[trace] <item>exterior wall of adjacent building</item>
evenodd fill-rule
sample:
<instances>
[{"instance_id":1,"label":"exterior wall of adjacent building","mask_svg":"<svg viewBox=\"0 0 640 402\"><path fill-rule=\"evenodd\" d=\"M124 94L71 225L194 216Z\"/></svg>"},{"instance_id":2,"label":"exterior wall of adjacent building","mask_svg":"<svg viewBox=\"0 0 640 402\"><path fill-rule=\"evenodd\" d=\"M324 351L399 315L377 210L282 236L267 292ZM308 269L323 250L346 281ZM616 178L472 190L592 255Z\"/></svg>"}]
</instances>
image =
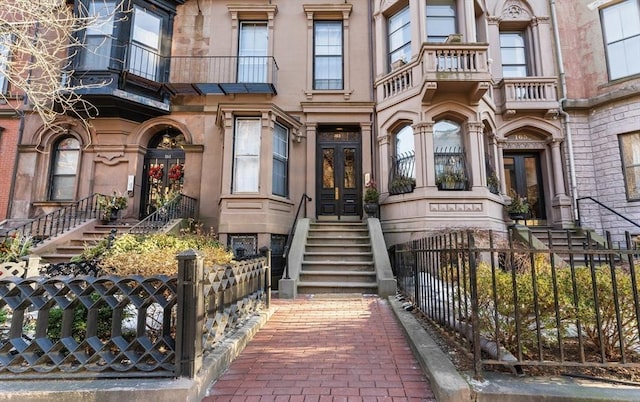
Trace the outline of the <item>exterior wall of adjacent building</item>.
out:
<instances>
[{"instance_id":1,"label":"exterior wall of adjacent building","mask_svg":"<svg viewBox=\"0 0 640 402\"><path fill-rule=\"evenodd\" d=\"M635 175L631 166L635 161L634 155L627 155L630 159L625 170L620 137L640 132L640 69L636 68L623 76L611 78L608 63L621 63L625 61L611 59L607 51L604 21L601 14L607 8L626 4L636 11L624 13L631 19L626 24L631 32L640 26L638 15L640 3L636 2L605 1L597 3L585 0L570 3L556 2L559 32L566 74L567 96L564 109L568 114L568 128L571 132L574 154L576 198L589 197L614 210L637 224L640 213L640 203L635 188L631 188ZM621 231L626 230L634 234L640 233L640 228L608 210L590 199L580 199L579 217L583 226L594 228L599 232L610 231L617 240L621 240ZM629 56L636 65L637 53ZM639 149L640 145L634 140L633 149Z\"/></svg>"}]
</instances>

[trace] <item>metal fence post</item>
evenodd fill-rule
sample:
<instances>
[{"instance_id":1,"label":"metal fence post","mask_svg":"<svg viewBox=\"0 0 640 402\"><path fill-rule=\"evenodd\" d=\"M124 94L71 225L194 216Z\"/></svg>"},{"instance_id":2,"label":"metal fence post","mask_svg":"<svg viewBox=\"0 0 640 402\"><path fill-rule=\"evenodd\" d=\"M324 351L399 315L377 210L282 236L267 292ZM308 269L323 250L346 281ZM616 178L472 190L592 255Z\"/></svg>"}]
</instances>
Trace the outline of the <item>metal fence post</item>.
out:
<instances>
[{"instance_id":1,"label":"metal fence post","mask_svg":"<svg viewBox=\"0 0 640 402\"><path fill-rule=\"evenodd\" d=\"M475 246L475 241L471 232L467 232L467 241L469 261L469 273L471 300L471 313L472 311L471 322L472 326L474 365L474 378L478 380L482 379L481 347L480 342L480 329L479 310L477 282L477 266Z\"/></svg>"},{"instance_id":2,"label":"metal fence post","mask_svg":"<svg viewBox=\"0 0 640 402\"><path fill-rule=\"evenodd\" d=\"M202 332L204 313L204 303L203 290L204 272L203 255L195 250L187 250L177 255L178 265L177 302L177 315L175 373L176 377L186 377L193 378L202 366L203 347L202 343L203 339Z\"/></svg>"},{"instance_id":3,"label":"metal fence post","mask_svg":"<svg viewBox=\"0 0 640 402\"><path fill-rule=\"evenodd\" d=\"M266 268L265 273L265 280L264 284L265 288L264 290L266 294L266 307L268 308L270 307L271 297L271 251L268 247L264 246L259 249L261 255L266 258L265 267Z\"/></svg>"}]
</instances>

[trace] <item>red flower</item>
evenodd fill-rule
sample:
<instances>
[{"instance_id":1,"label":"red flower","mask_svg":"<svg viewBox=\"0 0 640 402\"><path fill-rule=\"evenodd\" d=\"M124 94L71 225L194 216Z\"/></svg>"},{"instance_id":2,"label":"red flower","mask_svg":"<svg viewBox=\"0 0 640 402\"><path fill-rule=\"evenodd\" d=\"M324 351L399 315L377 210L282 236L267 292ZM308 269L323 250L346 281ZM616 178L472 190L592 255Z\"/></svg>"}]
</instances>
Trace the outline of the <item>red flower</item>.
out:
<instances>
[{"instance_id":1,"label":"red flower","mask_svg":"<svg viewBox=\"0 0 640 402\"><path fill-rule=\"evenodd\" d=\"M149 176L153 179L160 180L162 179L164 174L164 170L163 165L159 164L157 165L152 165L149 170Z\"/></svg>"},{"instance_id":2,"label":"red flower","mask_svg":"<svg viewBox=\"0 0 640 402\"><path fill-rule=\"evenodd\" d=\"M173 181L177 181L181 179L182 178L184 173L183 166L182 164L178 164L173 166L172 166L169 171L169 179Z\"/></svg>"}]
</instances>

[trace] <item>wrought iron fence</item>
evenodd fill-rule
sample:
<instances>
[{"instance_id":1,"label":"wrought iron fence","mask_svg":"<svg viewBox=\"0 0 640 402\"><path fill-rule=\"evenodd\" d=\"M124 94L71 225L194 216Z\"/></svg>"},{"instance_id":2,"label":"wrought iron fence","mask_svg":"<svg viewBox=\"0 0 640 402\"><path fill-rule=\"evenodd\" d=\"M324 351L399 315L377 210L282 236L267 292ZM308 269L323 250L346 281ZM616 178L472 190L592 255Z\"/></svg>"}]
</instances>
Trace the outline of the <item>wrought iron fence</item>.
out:
<instances>
[{"instance_id":1,"label":"wrought iron fence","mask_svg":"<svg viewBox=\"0 0 640 402\"><path fill-rule=\"evenodd\" d=\"M100 214L98 204L99 194L93 194L88 197L82 199L44 215L36 218L27 223L11 228L0 234L0 242L10 236L19 236L29 239L32 247L50 238L64 233L70 230L76 226L91 219L98 218Z\"/></svg>"},{"instance_id":2,"label":"wrought iron fence","mask_svg":"<svg viewBox=\"0 0 640 402\"><path fill-rule=\"evenodd\" d=\"M442 234L398 245L391 254L400 290L426 317L452 333L459 342L473 354L476 375L481 376L484 365L498 365L510 368L517 372L528 366L545 366L581 368L640 367L640 307L638 283L640 275L635 266L637 257L630 235L626 234L626 248L614 248L609 234L607 248L562 248L537 249L531 233L525 236L513 229L506 234L476 231ZM580 258L583 264L575 262Z\"/></svg>"},{"instance_id":3,"label":"wrought iron fence","mask_svg":"<svg viewBox=\"0 0 640 402\"><path fill-rule=\"evenodd\" d=\"M268 255L223 266L203 267L203 258L198 252L190 250L178 255L178 276L136 276L121 277L113 276L71 276L30 278L0 277L0 379L99 377L157 377L194 376L202 364L202 358L242 321L269 304L270 265Z\"/></svg>"}]
</instances>

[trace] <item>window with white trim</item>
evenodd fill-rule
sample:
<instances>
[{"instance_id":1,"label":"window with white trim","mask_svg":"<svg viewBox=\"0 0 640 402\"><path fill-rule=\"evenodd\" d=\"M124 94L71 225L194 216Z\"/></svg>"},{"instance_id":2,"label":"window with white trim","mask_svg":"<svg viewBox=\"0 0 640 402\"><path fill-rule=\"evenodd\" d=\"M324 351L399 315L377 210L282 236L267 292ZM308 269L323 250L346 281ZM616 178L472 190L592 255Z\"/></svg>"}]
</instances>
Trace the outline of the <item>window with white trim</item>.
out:
<instances>
[{"instance_id":1,"label":"window with white trim","mask_svg":"<svg viewBox=\"0 0 640 402\"><path fill-rule=\"evenodd\" d=\"M232 184L232 193L259 193L260 156L261 138L261 122L259 118L237 118L235 122L234 139L233 177Z\"/></svg>"},{"instance_id":2,"label":"window with white trim","mask_svg":"<svg viewBox=\"0 0 640 402\"><path fill-rule=\"evenodd\" d=\"M65 137L55 143L53 150L53 157L51 167L51 173L49 195L49 200L54 201L65 201L74 199L78 171L80 156L80 143L75 137Z\"/></svg>"},{"instance_id":3,"label":"window with white trim","mask_svg":"<svg viewBox=\"0 0 640 402\"><path fill-rule=\"evenodd\" d=\"M407 62L411 57L411 37L410 10L408 6L388 18L388 62L390 67L395 62L399 60Z\"/></svg>"},{"instance_id":4,"label":"window with white trim","mask_svg":"<svg viewBox=\"0 0 640 402\"><path fill-rule=\"evenodd\" d=\"M159 81L159 68L161 56L160 52L162 25L162 18L139 6L134 6L132 33L131 34L131 44L129 54L129 71L139 76L150 80Z\"/></svg>"},{"instance_id":5,"label":"window with white trim","mask_svg":"<svg viewBox=\"0 0 640 402\"><path fill-rule=\"evenodd\" d=\"M343 89L343 26L342 21L314 21L314 90L338 90Z\"/></svg>"},{"instance_id":6,"label":"window with white trim","mask_svg":"<svg viewBox=\"0 0 640 402\"><path fill-rule=\"evenodd\" d=\"M261 83L266 82L267 73L268 35L267 22L241 22L239 39L238 64L238 82L257 83Z\"/></svg>"},{"instance_id":7,"label":"window with white trim","mask_svg":"<svg viewBox=\"0 0 640 402\"><path fill-rule=\"evenodd\" d=\"M504 31L500 33L500 44L503 78L526 77L528 74L525 37L524 33L520 31Z\"/></svg>"},{"instance_id":8,"label":"window with white trim","mask_svg":"<svg viewBox=\"0 0 640 402\"><path fill-rule=\"evenodd\" d=\"M427 42L444 42L448 39L449 35L457 33L456 8L455 0L427 0L426 5L426 20Z\"/></svg>"},{"instance_id":9,"label":"window with white trim","mask_svg":"<svg viewBox=\"0 0 640 402\"><path fill-rule=\"evenodd\" d=\"M640 53L640 0L626 0L605 8L601 9L601 16L609 73L609 78L613 80L636 74L640 74L640 63L638 63L638 56Z\"/></svg>"},{"instance_id":10,"label":"window with white trim","mask_svg":"<svg viewBox=\"0 0 640 402\"><path fill-rule=\"evenodd\" d=\"M288 129L280 124L276 123L273 134L273 153L272 192L273 194L285 197L288 195Z\"/></svg>"}]
</instances>

